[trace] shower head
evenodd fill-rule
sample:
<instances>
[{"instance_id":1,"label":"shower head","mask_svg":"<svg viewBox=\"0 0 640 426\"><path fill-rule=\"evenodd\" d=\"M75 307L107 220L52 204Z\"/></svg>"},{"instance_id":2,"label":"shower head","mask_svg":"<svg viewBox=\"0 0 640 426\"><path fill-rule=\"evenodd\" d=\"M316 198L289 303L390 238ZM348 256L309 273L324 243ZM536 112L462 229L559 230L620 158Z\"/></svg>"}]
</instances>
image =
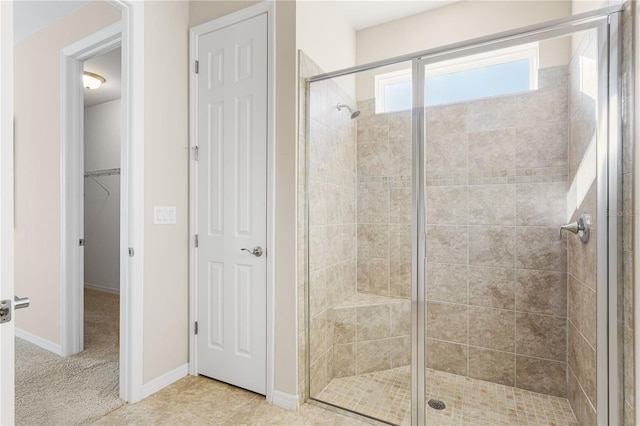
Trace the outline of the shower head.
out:
<instances>
[{"instance_id":1,"label":"shower head","mask_svg":"<svg viewBox=\"0 0 640 426\"><path fill-rule=\"evenodd\" d=\"M344 108L346 108L351 114L351 119L355 119L356 118L360 115L360 111L359 110L355 110L355 112L352 108L345 104L338 103L337 106L338 111L340 111Z\"/></svg>"}]
</instances>

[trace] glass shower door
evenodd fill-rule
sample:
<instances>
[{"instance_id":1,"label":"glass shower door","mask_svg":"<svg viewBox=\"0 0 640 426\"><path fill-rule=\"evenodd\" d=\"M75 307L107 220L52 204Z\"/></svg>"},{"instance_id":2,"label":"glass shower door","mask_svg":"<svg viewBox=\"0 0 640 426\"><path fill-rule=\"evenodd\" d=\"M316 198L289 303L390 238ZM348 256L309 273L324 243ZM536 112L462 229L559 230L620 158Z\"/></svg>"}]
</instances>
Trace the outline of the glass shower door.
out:
<instances>
[{"instance_id":1,"label":"glass shower door","mask_svg":"<svg viewBox=\"0 0 640 426\"><path fill-rule=\"evenodd\" d=\"M308 329L309 395L313 400L389 423L400 424L411 422L411 396L412 326L411 315L412 251L412 194L411 64L403 63L375 71L405 71L407 79L381 93L386 102L374 95L375 72L365 72L310 83L308 91L307 179L308 195ZM314 67L309 58L303 58L303 67Z\"/></svg>"},{"instance_id":2,"label":"glass shower door","mask_svg":"<svg viewBox=\"0 0 640 426\"><path fill-rule=\"evenodd\" d=\"M424 85L424 229L426 240L424 293L425 341L425 418L427 424L524 424L596 424L597 344L597 282L597 249L598 157L606 159L606 143L599 147L596 120L604 99L598 97L603 83L599 70L599 30L592 30L438 62L423 61L418 74Z\"/></svg>"}]
</instances>

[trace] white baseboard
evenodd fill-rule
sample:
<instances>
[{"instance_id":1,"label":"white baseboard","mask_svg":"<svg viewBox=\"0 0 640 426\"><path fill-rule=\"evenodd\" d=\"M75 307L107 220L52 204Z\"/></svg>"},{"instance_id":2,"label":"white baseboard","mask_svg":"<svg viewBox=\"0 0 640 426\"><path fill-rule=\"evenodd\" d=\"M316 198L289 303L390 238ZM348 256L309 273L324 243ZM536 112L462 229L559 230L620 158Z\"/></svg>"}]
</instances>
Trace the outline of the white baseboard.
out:
<instances>
[{"instance_id":1,"label":"white baseboard","mask_svg":"<svg viewBox=\"0 0 640 426\"><path fill-rule=\"evenodd\" d=\"M142 399L143 399L153 394L170 385L180 379L184 377L188 374L188 363L176 368L158 377L143 385L142 390Z\"/></svg>"},{"instance_id":2,"label":"white baseboard","mask_svg":"<svg viewBox=\"0 0 640 426\"><path fill-rule=\"evenodd\" d=\"M57 344L35 335L15 327L15 336L31 343L39 347L49 351L57 355L62 356L62 350L61 345Z\"/></svg>"},{"instance_id":3,"label":"white baseboard","mask_svg":"<svg viewBox=\"0 0 640 426\"><path fill-rule=\"evenodd\" d=\"M85 282L84 285L85 288L89 288L94 290L115 294L120 294L120 289L118 288L112 288Z\"/></svg>"},{"instance_id":4,"label":"white baseboard","mask_svg":"<svg viewBox=\"0 0 640 426\"><path fill-rule=\"evenodd\" d=\"M273 390L272 397L272 404L291 411L298 411L299 403L298 396L290 394L277 390Z\"/></svg>"}]
</instances>

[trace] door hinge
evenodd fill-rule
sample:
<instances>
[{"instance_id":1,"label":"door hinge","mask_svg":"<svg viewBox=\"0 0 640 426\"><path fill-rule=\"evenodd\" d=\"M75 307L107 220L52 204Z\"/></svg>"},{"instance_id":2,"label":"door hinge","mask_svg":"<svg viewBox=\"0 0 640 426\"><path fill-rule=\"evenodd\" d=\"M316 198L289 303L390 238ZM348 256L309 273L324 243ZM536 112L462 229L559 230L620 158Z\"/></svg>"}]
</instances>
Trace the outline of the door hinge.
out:
<instances>
[{"instance_id":1,"label":"door hinge","mask_svg":"<svg viewBox=\"0 0 640 426\"><path fill-rule=\"evenodd\" d=\"M198 74L199 72L199 61L197 60L195 60L195 73Z\"/></svg>"},{"instance_id":2,"label":"door hinge","mask_svg":"<svg viewBox=\"0 0 640 426\"><path fill-rule=\"evenodd\" d=\"M85 239L79 239L79 246L85 246Z\"/></svg>"},{"instance_id":3,"label":"door hinge","mask_svg":"<svg viewBox=\"0 0 640 426\"><path fill-rule=\"evenodd\" d=\"M198 322L196 321L194 325L194 332L197 336L198 332Z\"/></svg>"},{"instance_id":4,"label":"door hinge","mask_svg":"<svg viewBox=\"0 0 640 426\"><path fill-rule=\"evenodd\" d=\"M198 234L195 234L195 248L198 248L199 247L199 243Z\"/></svg>"},{"instance_id":5,"label":"door hinge","mask_svg":"<svg viewBox=\"0 0 640 426\"><path fill-rule=\"evenodd\" d=\"M194 149L194 157L195 161L198 161L199 159L199 148L197 144L193 149Z\"/></svg>"},{"instance_id":6,"label":"door hinge","mask_svg":"<svg viewBox=\"0 0 640 426\"><path fill-rule=\"evenodd\" d=\"M128 253L129 257L133 257L134 255L134 249L131 247L128 248Z\"/></svg>"}]
</instances>

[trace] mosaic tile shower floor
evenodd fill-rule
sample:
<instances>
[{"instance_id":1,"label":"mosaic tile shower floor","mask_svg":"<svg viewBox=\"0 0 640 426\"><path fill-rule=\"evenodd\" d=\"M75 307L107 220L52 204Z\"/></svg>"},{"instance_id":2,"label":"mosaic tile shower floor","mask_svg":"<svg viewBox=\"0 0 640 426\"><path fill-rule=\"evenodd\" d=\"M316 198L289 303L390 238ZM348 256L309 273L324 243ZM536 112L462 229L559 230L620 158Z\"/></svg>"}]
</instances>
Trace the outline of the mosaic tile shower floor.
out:
<instances>
[{"instance_id":1,"label":"mosaic tile shower floor","mask_svg":"<svg viewBox=\"0 0 640 426\"><path fill-rule=\"evenodd\" d=\"M427 407L426 425L529 425L578 426L577 421L566 399L537 393L429 369L426 378L426 399L441 399L446 405L445 410L437 410ZM332 380L316 399L393 423L405 425L410 425L410 411L411 395L409 391L411 378L410 367L402 367L383 371Z\"/></svg>"}]
</instances>

